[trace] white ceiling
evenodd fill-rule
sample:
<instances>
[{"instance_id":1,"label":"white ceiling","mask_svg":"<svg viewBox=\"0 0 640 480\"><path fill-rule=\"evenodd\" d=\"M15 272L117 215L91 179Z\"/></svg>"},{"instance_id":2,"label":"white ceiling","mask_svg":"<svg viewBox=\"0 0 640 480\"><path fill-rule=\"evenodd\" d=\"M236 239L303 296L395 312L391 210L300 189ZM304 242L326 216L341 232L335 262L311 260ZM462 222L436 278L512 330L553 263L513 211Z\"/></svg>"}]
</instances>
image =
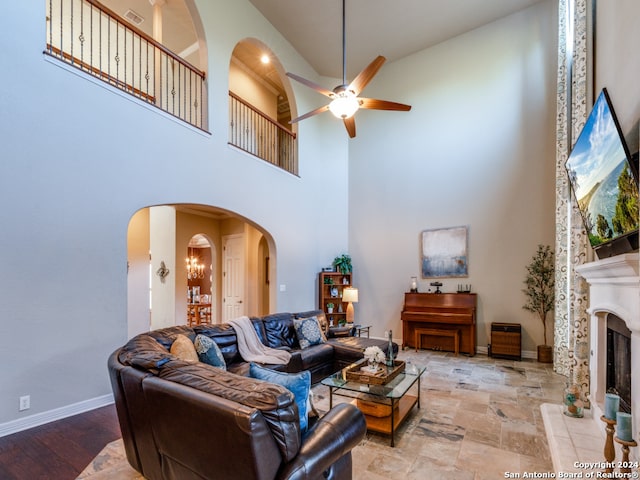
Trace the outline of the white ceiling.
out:
<instances>
[{"instance_id":1,"label":"white ceiling","mask_svg":"<svg viewBox=\"0 0 640 480\"><path fill-rule=\"evenodd\" d=\"M542 0L346 0L347 83L378 55L384 55L391 62L531 6ZM342 78L342 0L337 0L249 0L321 75Z\"/></svg>"},{"instance_id":2,"label":"white ceiling","mask_svg":"<svg viewBox=\"0 0 640 480\"><path fill-rule=\"evenodd\" d=\"M391 62L526 8L543 0L346 0L346 14L347 81L351 80L378 55L384 55ZM249 0L297 50L320 75L338 78L342 78L342 0ZM167 0L162 8L165 21L163 27L163 43L173 51L179 54L193 46L196 41L195 30L184 0ZM105 5L122 16L129 8L145 19L138 27L151 36L153 11L150 0L101 0ZM192 52L186 59L198 67L198 55Z\"/></svg>"}]
</instances>

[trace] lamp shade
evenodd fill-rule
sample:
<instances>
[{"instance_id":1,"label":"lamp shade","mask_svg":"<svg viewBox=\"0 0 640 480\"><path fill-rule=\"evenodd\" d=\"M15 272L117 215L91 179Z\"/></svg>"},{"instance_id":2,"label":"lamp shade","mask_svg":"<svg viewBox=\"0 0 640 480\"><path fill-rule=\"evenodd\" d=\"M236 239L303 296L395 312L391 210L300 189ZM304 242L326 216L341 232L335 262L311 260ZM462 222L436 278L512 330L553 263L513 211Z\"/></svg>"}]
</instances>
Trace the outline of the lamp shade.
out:
<instances>
[{"instance_id":1,"label":"lamp shade","mask_svg":"<svg viewBox=\"0 0 640 480\"><path fill-rule=\"evenodd\" d=\"M343 291L343 296L342 298L343 302L358 302L358 289L356 288L350 287L346 287Z\"/></svg>"}]
</instances>

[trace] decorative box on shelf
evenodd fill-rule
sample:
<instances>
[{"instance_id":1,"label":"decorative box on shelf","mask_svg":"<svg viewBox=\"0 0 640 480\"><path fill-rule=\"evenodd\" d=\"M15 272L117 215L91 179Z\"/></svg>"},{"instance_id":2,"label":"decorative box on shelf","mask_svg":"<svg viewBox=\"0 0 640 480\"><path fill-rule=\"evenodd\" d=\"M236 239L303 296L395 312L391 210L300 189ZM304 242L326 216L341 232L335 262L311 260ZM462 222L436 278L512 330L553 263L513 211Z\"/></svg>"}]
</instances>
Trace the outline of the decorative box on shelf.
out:
<instances>
[{"instance_id":1,"label":"decorative box on shelf","mask_svg":"<svg viewBox=\"0 0 640 480\"><path fill-rule=\"evenodd\" d=\"M401 360L394 360L394 367L388 367L385 365L381 365L381 367L377 373L370 373L362 370L362 368L366 366L366 361L358 362L347 368L345 374L347 380L370 385L385 385L405 370L405 362Z\"/></svg>"}]
</instances>

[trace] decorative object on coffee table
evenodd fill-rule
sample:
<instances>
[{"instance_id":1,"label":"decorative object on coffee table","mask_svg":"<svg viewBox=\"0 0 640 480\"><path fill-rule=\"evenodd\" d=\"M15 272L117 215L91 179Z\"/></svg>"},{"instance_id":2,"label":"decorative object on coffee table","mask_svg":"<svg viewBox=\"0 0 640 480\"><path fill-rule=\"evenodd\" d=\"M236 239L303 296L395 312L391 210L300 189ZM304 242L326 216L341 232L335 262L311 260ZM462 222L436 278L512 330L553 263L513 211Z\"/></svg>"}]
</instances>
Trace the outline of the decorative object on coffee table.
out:
<instances>
[{"instance_id":1,"label":"decorative object on coffee table","mask_svg":"<svg viewBox=\"0 0 640 480\"><path fill-rule=\"evenodd\" d=\"M405 370L405 362L400 360L394 360L394 367L388 367L383 363L376 364L376 371L369 370L368 366L365 366L365 359L350 366L345 369L345 377L347 380L369 385L385 385L396 377Z\"/></svg>"},{"instance_id":2,"label":"decorative object on coffee table","mask_svg":"<svg viewBox=\"0 0 640 480\"><path fill-rule=\"evenodd\" d=\"M385 356L383 351L379 347L375 346L369 346L364 351L364 359L368 361L368 366L362 367L361 370L365 371L370 374L374 374L374 375L378 373L378 364L384 364L385 360Z\"/></svg>"},{"instance_id":3,"label":"decorative object on coffee table","mask_svg":"<svg viewBox=\"0 0 640 480\"><path fill-rule=\"evenodd\" d=\"M389 330L388 335L388 356L386 361L386 365L389 367L393 367L394 365L393 349L392 330Z\"/></svg>"}]
</instances>

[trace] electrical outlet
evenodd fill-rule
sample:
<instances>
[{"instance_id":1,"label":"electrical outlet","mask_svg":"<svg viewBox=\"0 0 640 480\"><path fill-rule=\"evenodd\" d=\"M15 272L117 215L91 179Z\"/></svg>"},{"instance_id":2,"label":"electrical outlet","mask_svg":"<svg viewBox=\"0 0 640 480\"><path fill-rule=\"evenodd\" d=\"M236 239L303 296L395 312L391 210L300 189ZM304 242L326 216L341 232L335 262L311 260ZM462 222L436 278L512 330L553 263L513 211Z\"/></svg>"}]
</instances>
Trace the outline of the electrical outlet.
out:
<instances>
[{"instance_id":1,"label":"electrical outlet","mask_svg":"<svg viewBox=\"0 0 640 480\"><path fill-rule=\"evenodd\" d=\"M23 411L29 409L30 407L30 395L25 395L27 396L21 396L19 399L19 411Z\"/></svg>"}]
</instances>

